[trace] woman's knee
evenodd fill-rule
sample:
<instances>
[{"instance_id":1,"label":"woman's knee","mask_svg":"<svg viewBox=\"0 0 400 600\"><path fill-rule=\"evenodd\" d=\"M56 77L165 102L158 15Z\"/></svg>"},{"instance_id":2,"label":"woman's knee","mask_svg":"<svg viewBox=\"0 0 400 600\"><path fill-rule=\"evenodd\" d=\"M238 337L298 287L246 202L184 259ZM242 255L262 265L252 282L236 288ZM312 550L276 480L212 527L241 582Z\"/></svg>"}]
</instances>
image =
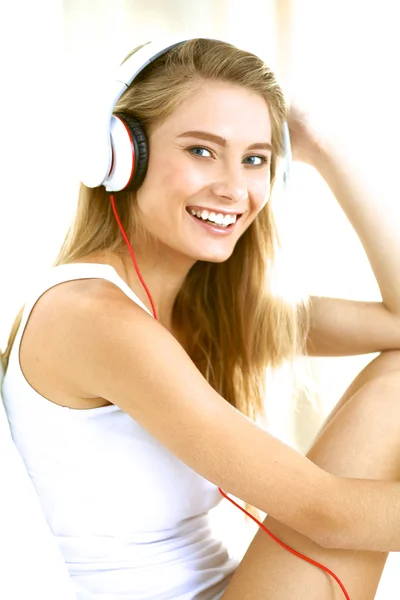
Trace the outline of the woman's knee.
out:
<instances>
[{"instance_id":1,"label":"woman's knee","mask_svg":"<svg viewBox=\"0 0 400 600\"><path fill-rule=\"evenodd\" d=\"M317 436L315 441L317 441L325 431L327 427L330 423L348 402L354 397L357 392L371 382L376 381L376 387L379 388L381 387L380 377L388 377L388 382L393 381L396 386L396 373L400 371L400 350L389 350L381 353L365 366L364 368L351 383L326 419Z\"/></svg>"},{"instance_id":2,"label":"woman's knee","mask_svg":"<svg viewBox=\"0 0 400 600\"><path fill-rule=\"evenodd\" d=\"M389 376L390 373L400 372L400 349L396 350L385 351L381 353L367 364L357 376L346 391L345 395L348 399L364 385L382 376Z\"/></svg>"},{"instance_id":3,"label":"woman's knee","mask_svg":"<svg viewBox=\"0 0 400 600\"><path fill-rule=\"evenodd\" d=\"M365 383L341 408L327 425L310 450L307 456L322 468L338 476L379 479L398 479L400 475L400 369L392 369L376 376Z\"/></svg>"}]
</instances>

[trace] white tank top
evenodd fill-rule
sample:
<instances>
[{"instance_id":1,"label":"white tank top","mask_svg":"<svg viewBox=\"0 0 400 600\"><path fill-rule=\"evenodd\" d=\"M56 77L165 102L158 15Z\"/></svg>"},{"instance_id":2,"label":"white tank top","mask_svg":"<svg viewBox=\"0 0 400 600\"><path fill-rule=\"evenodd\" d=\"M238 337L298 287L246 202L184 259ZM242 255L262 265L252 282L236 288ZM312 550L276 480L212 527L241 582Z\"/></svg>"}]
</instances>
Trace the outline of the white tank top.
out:
<instances>
[{"instance_id":1,"label":"white tank top","mask_svg":"<svg viewBox=\"0 0 400 600\"><path fill-rule=\"evenodd\" d=\"M110 265L84 263L64 265L52 268L40 280L28 299L3 383L4 402L14 441L22 457L40 500L46 518L62 552L79 600L217 600L223 593L237 565L220 542L213 538L207 513L221 500L217 487L184 464L127 414L114 405L84 410L72 409L54 404L42 396L29 385L20 368L19 357L20 341L29 316L36 302L45 291L62 282L79 279L102 278L112 282L145 310L149 311Z\"/></svg>"}]
</instances>

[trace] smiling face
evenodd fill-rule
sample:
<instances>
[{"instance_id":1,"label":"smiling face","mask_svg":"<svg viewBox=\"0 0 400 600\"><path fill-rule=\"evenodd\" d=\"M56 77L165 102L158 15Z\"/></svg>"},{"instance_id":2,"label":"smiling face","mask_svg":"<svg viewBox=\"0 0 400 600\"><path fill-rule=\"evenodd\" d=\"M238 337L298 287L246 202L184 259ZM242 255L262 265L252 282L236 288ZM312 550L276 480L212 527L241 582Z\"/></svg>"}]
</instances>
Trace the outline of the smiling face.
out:
<instances>
[{"instance_id":1,"label":"smiling face","mask_svg":"<svg viewBox=\"0 0 400 600\"><path fill-rule=\"evenodd\" d=\"M266 100L254 92L230 83L222 82L202 82L167 119L150 131L149 138L150 154L148 170L144 183L137 193L137 204L145 224L167 253L185 258L190 262L199 261L222 262L230 257L237 241L267 202L270 190L271 123Z\"/></svg>"}]
</instances>

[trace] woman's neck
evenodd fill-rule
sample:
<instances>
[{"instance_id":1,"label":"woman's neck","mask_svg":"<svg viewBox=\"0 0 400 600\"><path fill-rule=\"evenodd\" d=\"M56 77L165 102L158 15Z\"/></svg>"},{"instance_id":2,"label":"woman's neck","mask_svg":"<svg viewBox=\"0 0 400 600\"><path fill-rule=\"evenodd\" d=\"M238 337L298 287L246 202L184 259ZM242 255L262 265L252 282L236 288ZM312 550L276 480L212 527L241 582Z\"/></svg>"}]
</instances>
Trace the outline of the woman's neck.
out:
<instances>
[{"instance_id":1,"label":"woman's neck","mask_svg":"<svg viewBox=\"0 0 400 600\"><path fill-rule=\"evenodd\" d=\"M141 275L150 293L157 312L158 321L173 334L172 313L175 300L194 261L190 262L186 257L179 259L174 258L165 253L156 255L135 250L135 257ZM128 251L117 252L97 253L82 260L82 262L94 262L108 264L114 268L118 274L152 313L151 303L143 286L137 274L131 257Z\"/></svg>"}]
</instances>

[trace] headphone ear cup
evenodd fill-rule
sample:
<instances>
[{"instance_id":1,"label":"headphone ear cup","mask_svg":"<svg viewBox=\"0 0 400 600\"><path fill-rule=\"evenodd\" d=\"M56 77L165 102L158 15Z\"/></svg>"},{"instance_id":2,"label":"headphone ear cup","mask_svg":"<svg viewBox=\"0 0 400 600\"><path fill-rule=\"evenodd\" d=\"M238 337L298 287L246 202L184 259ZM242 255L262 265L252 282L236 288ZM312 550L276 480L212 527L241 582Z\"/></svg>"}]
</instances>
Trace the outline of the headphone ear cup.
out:
<instances>
[{"instance_id":1,"label":"headphone ear cup","mask_svg":"<svg viewBox=\"0 0 400 600\"><path fill-rule=\"evenodd\" d=\"M147 136L140 122L131 113L113 113L111 132L112 158L112 163L109 176L104 183L107 191L137 190L142 184L147 171L149 154Z\"/></svg>"},{"instance_id":2,"label":"headphone ear cup","mask_svg":"<svg viewBox=\"0 0 400 600\"><path fill-rule=\"evenodd\" d=\"M134 150L134 168L132 178L125 190L135 190L139 188L143 181L147 171L149 154L148 149L148 143L146 134L139 120L129 113L115 113L116 116L125 123L126 127L130 129Z\"/></svg>"}]
</instances>

